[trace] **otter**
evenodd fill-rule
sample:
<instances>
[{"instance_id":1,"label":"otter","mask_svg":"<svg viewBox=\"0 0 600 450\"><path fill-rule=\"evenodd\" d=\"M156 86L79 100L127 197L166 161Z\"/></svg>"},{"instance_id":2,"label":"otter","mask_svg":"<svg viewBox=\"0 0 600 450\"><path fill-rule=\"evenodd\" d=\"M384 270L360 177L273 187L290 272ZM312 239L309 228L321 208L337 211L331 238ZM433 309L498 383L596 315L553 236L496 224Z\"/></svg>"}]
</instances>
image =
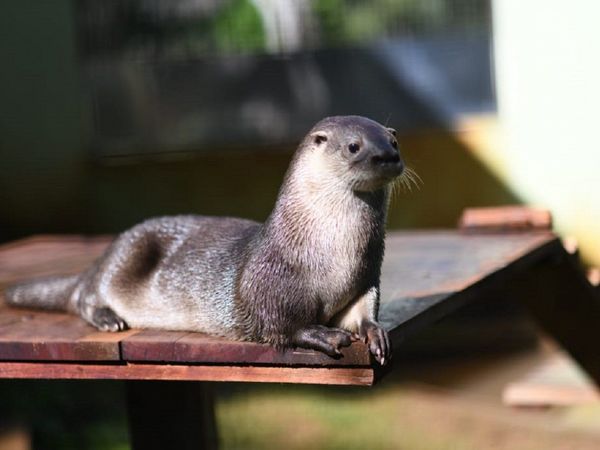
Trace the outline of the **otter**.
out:
<instances>
[{"instance_id":1,"label":"otter","mask_svg":"<svg viewBox=\"0 0 600 450\"><path fill-rule=\"evenodd\" d=\"M177 216L150 219L120 234L92 266L79 275L38 279L8 288L5 298L12 305L69 311L77 314L100 330L117 331L132 328L197 331L232 339L268 343L280 348L296 346L320 351L337 358L343 348L359 338L365 342L376 360L383 365L390 359L392 349L387 332L377 321L380 293L380 273L384 250L385 225L391 185L405 171L394 130L361 116L337 116L323 119L311 129L294 154L272 212L264 224L238 218L195 216Z\"/></svg>"}]
</instances>

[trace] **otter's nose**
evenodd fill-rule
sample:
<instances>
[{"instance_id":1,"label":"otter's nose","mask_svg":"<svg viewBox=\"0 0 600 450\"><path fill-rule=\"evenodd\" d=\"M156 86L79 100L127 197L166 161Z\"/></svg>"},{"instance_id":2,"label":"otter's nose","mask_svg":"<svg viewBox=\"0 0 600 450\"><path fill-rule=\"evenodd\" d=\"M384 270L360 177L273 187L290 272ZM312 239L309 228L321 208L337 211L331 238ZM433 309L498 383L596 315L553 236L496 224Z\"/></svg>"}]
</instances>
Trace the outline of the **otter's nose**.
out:
<instances>
[{"instance_id":1,"label":"otter's nose","mask_svg":"<svg viewBox=\"0 0 600 450\"><path fill-rule=\"evenodd\" d=\"M394 150L386 150L384 151L379 151L371 157L372 164L373 163L380 166L396 164L400 163L400 156L398 152Z\"/></svg>"}]
</instances>

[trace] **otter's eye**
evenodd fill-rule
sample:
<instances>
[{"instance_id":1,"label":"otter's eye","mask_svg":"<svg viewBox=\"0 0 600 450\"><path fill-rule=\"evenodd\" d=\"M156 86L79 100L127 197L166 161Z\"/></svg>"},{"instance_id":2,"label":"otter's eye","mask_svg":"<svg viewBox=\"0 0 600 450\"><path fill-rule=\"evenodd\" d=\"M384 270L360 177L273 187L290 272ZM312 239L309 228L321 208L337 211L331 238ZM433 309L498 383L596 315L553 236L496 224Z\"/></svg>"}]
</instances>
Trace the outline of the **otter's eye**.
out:
<instances>
[{"instance_id":1,"label":"otter's eye","mask_svg":"<svg viewBox=\"0 0 600 450\"><path fill-rule=\"evenodd\" d=\"M349 151L353 154L357 153L360 149L360 148L359 144L355 143L350 143L348 147Z\"/></svg>"},{"instance_id":2,"label":"otter's eye","mask_svg":"<svg viewBox=\"0 0 600 450\"><path fill-rule=\"evenodd\" d=\"M398 145L397 140L393 139L391 142L392 147L397 150L398 149Z\"/></svg>"}]
</instances>

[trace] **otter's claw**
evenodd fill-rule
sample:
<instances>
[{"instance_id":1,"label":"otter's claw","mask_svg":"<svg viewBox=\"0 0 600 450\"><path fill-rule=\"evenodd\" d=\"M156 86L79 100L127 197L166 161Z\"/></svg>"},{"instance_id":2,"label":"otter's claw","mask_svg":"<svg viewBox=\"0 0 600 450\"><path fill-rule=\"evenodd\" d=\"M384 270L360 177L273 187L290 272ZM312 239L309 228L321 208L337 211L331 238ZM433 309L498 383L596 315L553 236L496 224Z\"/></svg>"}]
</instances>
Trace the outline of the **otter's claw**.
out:
<instances>
[{"instance_id":1,"label":"otter's claw","mask_svg":"<svg viewBox=\"0 0 600 450\"><path fill-rule=\"evenodd\" d=\"M381 365L385 365L391 357L392 349L387 331L381 327L378 323L367 321L361 325L359 333L361 340L367 344L371 353L373 354L375 358Z\"/></svg>"},{"instance_id":2,"label":"otter's claw","mask_svg":"<svg viewBox=\"0 0 600 450\"><path fill-rule=\"evenodd\" d=\"M111 309L107 307L102 307L94 310L92 318L92 321L95 326L102 331L116 332L126 330L128 327L125 321L120 317Z\"/></svg>"}]
</instances>

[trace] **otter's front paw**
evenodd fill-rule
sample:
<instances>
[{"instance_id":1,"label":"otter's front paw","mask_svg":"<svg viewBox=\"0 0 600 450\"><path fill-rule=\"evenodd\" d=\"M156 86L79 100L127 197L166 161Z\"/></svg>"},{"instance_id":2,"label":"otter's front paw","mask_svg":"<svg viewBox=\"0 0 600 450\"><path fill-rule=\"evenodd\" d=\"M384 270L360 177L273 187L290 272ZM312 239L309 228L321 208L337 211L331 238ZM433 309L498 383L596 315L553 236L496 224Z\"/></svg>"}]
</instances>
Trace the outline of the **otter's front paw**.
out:
<instances>
[{"instance_id":1,"label":"otter's front paw","mask_svg":"<svg viewBox=\"0 0 600 450\"><path fill-rule=\"evenodd\" d=\"M392 348L387 331L384 329L377 323L369 321L366 321L361 324L359 331L359 336L363 342L367 343L370 351L381 365L385 365L387 361L391 358Z\"/></svg>"},{"instance_id":2,"label":"otter's front paw","mask_svg":"<svg viewBox=\"0 0 600 450\"><path fill-rule=\"evenodd\" d=\"M94 310L92 316L92 322L96 327L102 331L107 331L114 332L126 330L128 327L125 321L121 318L111 309L107 307L102 307Z\"/></svg>"},{"instance_id":3,"label":"otter's front paw","mask_svg":"<svg viewBox=\"0 0 600 450\"><path fill-rule=\"evenodd\" d=\"M346 347L358 339L357 335L346 330L336 328L332 328L320 325L315 325L299 330L294 337L294 344L299 347L312 349L320 351L332 357L338 357L342 355L341 348Z\"/></svg>"}]
</instances>

